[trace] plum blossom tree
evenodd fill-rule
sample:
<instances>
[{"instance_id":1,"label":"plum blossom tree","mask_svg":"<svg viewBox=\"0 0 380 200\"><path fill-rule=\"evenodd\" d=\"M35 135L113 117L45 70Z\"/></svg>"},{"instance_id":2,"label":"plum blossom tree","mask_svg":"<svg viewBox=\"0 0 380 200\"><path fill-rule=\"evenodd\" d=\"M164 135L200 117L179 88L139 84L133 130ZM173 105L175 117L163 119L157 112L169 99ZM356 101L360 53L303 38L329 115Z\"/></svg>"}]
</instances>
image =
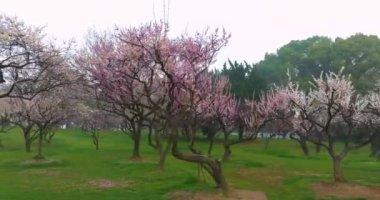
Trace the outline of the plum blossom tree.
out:
<instances>
[{"instance_id":1,"label":"plum blossom tree","mask_svg":"<svg viewBox=\"0 0 380 200\"><path fill-rule=\"evenodd\" d=\"M0 102L7 102L8 106L7 114L9 117L10 124L18 126L22 129L25 145L26 152L31 152L31 146L32 142L38 139L38 151L36 159L44 159L42 152L42 148L44 140L53 130L61 122L68 116L70 108L74 108L69 103L69 99L61 87L58 91L57 87L54 91L39 93L37 96L30 100L22 98L2 98Z\"/></svg>"},{"instance_id":2,"label":"plum blossom tree","mask_svg":"<svg viewBox=\"0 0 380 200\"><path fill-rule=\"evenodd\" d=\"M69 117L70 114L72 114L75 107L69 96L67 95L67 91L63 91L67 88L56 88L56 89L47 93L41 93L37 96L31 100L26 100L31 102L32 108L32 112L30 112L30 117L31 121L35 124L38 138L37 155L34 157L37 159L45 159L42 153L43 143L44 137L56 128L62 122Z\"/></svg>"},{"instance_id":3,"label":"plum blossom tree","mask_svg":"<svg viewBox=\"0 0 380 200\"><path fill-rule=\"evenodd\" d=\"M223 133L224 137L224 143L223 145L224 149L223 160L227 161L231 153L229 137L234 130L236 130L237 122L239 118L238 111L239 104L229 92L229 80L225 77L219 77L214 84L209 84L210 89L205 91L208 96L200 103L200 111L203 115L202 118L207 121L215 121L218 125ZM210 155L213 142L213 138L211 138L209 148L209 153Z\"/></svg>"},{"instance_id":4,"label":"plum blossom tree","mask_svg":"<svg viewBox=\"0 0 380 200\"><path fill-rule=\"evenodd\" d=\"M287 93L282 90L282 88L276 87L258 96L258 99L245 100L245 102L239 106L238 110L239 114L235 118L235 129L238 128L239 132L239 139L225 142L225 146L229 146L253 140L257 138L260 131L267 130L274 132L275 133L271 133L265 144L267 148L270 138L277 134L281 126L281 130L286 124L282 122L289 117L288 107L289 103L289 98ZM241 128L241 123L243 123L244 128Z\"/></svg>"},{"instance_id":5,"label":"plum blossom tree","mask_svg":"<svg viewBox=\"0 0 380 200\"><path fill-rule=\"evenodd\" d=\"M297 85L292 83L284 90L288 93L290 100L290 109L294 114L292 121L294 130L303 134L308 141L313 143L319 145L327 151L333 162L333 170L334 180L337 182L345 181L341 167L341 162L350 151L360 148L371 142L375 132L371 131L363 135L359 141L355 140L353 136L360 134L359 128L378 125L378 118L366 111L369 101L364 97L357 95L348 76L342 75L342 71L337 74L331 72L314 79L312 89L307 93L299 90ZM343 148L337 145L338 138L343 135L344 143ZM315 137L316 134L320 134L322 139ZM339 130L335 129L339 126Z\"/></svg>"},{"instance_id":6,"label":"plum blossom tree","mask_svg":"<svg viewBox=\"0 0 380 200\"><path fill-rule=\"evenodd\" d=\"M77 110L79 114L74 116L73 118L78 125L86 132L90 134L92 139L92 143L94 144L96 150L99 150L101 137L101 131L103 131L117 128L121 124L121 120L119 118L112 114L84 104L81 104L76 106Z\"/></svg>"},{"instance_id":7,"label":"plum blossom tree","mask_svg":"<svg viewBox=\"0 0 380 200\"><path fill-rule=\"evenodd\" d=\"M146 92L155 92L152 88L152 79L146 79L154 73L148 69L149 64L144 59L144 55L140 53L137 48L129 48L113 35L107 34L100 34L93 32L88 39L88 49L81 52L81 56L77 60L77 64L86 66L85 73L88 73L89 78L97 81L90 86L95 88L95 96L98 101L98 107L102 110L116 114L123 118L123 131L131 136L134 142L132 159L136 159L140 158L140 142L143 123L152 113L141 104L140 101L146 101L144 96Z\"/></svg>"},{"instance_id":8,"label":"plum blossom tree","mask_svg":"<svg viewBox=\"0 0 380 200\"><path fill-rule=\"evenodd\" d=\"M8 107L9 111L8 113L10 121L10 123L20 128L21 128L23 135L25 147L25 151L28 153L31 152L32 143L38 138L37 130L36 129L35 124L32 119L31 117L34 110L33 102L29 100L25 99L15 98L3 98L5 99L3 100L8 102Z\"/></svg>"},{"instance_id":9,"label":"plum blossom tree","mask_svg":"<svg viewBox=\"0 0 380 200\"><path fill-rule=\"evenodd\" d=\"M258 132L268 123L278 119L286 118L288 114L288 107L290 100L288 93L281 88L277 87L267 92L262 94L258 100L249 100L245 102L248 112L244 113L245 117L245 121L247 126L251 133L248 137L255 137Z\"/></svg>"},{"instance_id":10,"label":"plum blossom tree","mask_svg":"<svg viewBox=\"0 0 380 200\"><path fill-rule=\"evenodd\" d=\"M380 117L380 96L378 92L370 92L365 98L368 103L365 111L375 116L372 116L376 118ZM373 133L375 134L373 139L371 142L371 156L376 156L379 161L380 159L380 135L378 129Z\"/></svg>"},{"instance_id":11,"label":"plum blossom tree","mask_svg":"<svg viewBox=\"0 0 380 200\"><path fill-rule=\"evenodd\" d=\"M63 84L60 71L56 70L57 66L61 66L65 62L71 45L64 47L58 47L44 37L43 28L28 26L26 25L15 17L9 17L4 15L0 15L0 98L8 96L26 98L31 99L39 93Z\"/></svg>"},{"instance_id":12,"label":"plum blossom tree","mask_svg":"<svg viewBox=\"0 0 380 200\"><path fill-rule=\"evenodd\" d=\"M172 155L178 159L199 164L212 176L218 187L228 189L218 160L196 152L183 153L179 150L178 143L180 124L189 119L196 120L196 113L192 112L196 107L197 103L206 97L202 90L202 84L210 81L205 75L209 66L213 63L218 51L227 43L229 35L224 32L215 31L214 33L198 33L193 37L185 35L172 39L167 36L167 32L162 24L147 24L140 27L124 29L120 28L116 31L115 35L118 42L108 44L103 39L90 47L90 59L86 58L91 78L93 82L106 97L113 97L112 102L117 102L117 106L127 104L126 108L130 113L135 111L133 107L141 107L144 117L151 113L156 117L168 138ZM99 57L103 59L99 62L94 60Z\"/></svg>"}]
</instances>

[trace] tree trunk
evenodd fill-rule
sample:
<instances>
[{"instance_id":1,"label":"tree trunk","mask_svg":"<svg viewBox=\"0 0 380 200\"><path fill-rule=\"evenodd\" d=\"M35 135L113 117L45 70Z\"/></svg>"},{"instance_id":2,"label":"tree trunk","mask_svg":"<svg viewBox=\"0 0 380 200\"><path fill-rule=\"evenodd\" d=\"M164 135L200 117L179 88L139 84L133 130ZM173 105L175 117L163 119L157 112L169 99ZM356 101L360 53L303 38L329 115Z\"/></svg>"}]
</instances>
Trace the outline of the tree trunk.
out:
<instances>
[{"instance_id":1,"label":"tree trunk","mask_svg":"<svg viewBox=\"0 0 380 200\"><path fill-rule=\"evenodd\" d=\"M316 152L317 154L320 153L321 149L321 145L317 144L316 147Z\"/></svg>"},{"instance_id":2,"label":"tree trunk","mask_svg":"<svg viewBox=\"0 0 380 200\"><path fill-rule=\"evenodd\" d=\"M157 165L157 169L161 171L164 171L164 167L167 155L171 147L168 141L164 150L159 133L155 131L154 136L154 144L152 138L153 131L152 126L149 126L148 135L148 137L149 145L153 147L159 154L159 160Z\"/></svg>"},{"instance_id":3,"label":"tree trunk","mask_svg":"<svg viewBox=\"0 0 380 200\"><path fill-rule=\"evenodd\" d=\"M201 165L213 178L216 184L216 187L221 189L224 191L228 191L228 186L224 176L222 170L221 162L216 159L210 159L209 161L204 164L201 164Z\"/></svg>"},{"instance_id":4,"label":"tree trunk","mask_svg":"<svg viewBox=\"0 0 380 200\"><path fill-rule=\"evenodd\" d=\"M187 128L186 134L188 139L189 140L188 145L189 150L193 153L198 154L201 152L199 151L198 150L194 148L196 136L195 133L197 131L191 128Z\"/></svg>"},{"instance_id":5,"label":"tree trunk","mask_svg":"<svg viewBox=\"0 0 380 200\"><path fill-rule=\"evenodd\" d=\"M213 135L209 138L209 142L208 155L212 155L211 154L213 147L214 139L215 135Z\"/></svg>"},{"instance_id":6,"label":"tree trunk","mask_svg":"<svg viewBox=\"0 0 380 200\"><path fill-rule=\"evenodd\" d=\"M148 143L151 147L160 152L160 145L159 141L158 134L157 132L153 133L155 134L155 142L154 144L152 139L153 129L151 125L148 128Z\"/></svg>"},{"instance_id":7,"label":"tree trunk","mask_svg":"<svg viewBox=\"0 0 380 200\"><path fill-rule=\"evenodd\" d=\"M32 144L35 139L34 134L32 137L31 132L33 126L29 125L28 126L22 127L21 126L23 133L25 147L25 151L28 153L30 153L31 152L31 148Z\"/></svg>"},{"instance_id":8,"label":"tree trunk","mask_svg":"<svg viewBox=\"0 0 380 200\"><path fill-rule=\"evenodd\" d=\"M167 143L165 149L164 147L164 150L160 144L160 148L159 150L160 156L158 164L158 169L163 171L164 169L165 162L168 154L172 145L172 142L169 140Z\"/></svg>"},{"instance_id":9,"label":"tree trunk","mask_svg":"<svg viewBox=\"0 0 380 200\"><path fill-rule=\"evenodd\" d=\"M44 135L42 131L39 131L38 140L38 149L37 149L38 151L36 157L35 155L35 159L44 159L44 156L42 154L42 147L43 143Z\"/></svg>"},{"instance_id":10,"label":"tree trunk","mask_svg":"<svg viewBox=\"0 0 380 200\"><path fill-rule=\"evenodd\" d=\"M176 158L180 160L197 163L201 165L201 167L207 171L213 179L216 185L216 187L222 189L223 191L227 191L228 190L228 186L222 171L221 162L216 159L211 158L203 155L197 154L191 154L187 155L183 154L178 151L176 141L174 141L172 148L172 155Z\"/></svg>"},{"instance_id":11,"label":"tree trunk","mask_svg":"<svg viewBox=\"0 0 380 200\"><path fill-rule=\"evenodd\" d=\"M98 132L96 131L91 131L93 142L94 146L95 144L95 149L98 150L99 150L99 144L100 136Z\"/></svg>"},{"instance_id":12,"label":"tree trunk","mask_svg":"<svg viewBox=\"0 0 380 200\"><path fill-rule=\"evenodd\" d=\"M25 137L25 150L28 154L29 153L31 152L32 140L30 139L26 139Z\"/></svg>"},{"instance_id":13,"label":"tree trunk","mask_svg":"<svg viewBox=\"0 0 380 200\"><path fill-rule=\"evenodd\" d=\"M140 156L140 148L141 132L141 125L138 125L137 129L135 133L133 133L133 143L134 141L133 147L133 151L131 159L138 159L142 158Z\"/></svg>"},{"instance_id":14,"label":"tree trunk","mask_svg":"<svg viewBox=\"0 0 380 200\"><path fill-rule=\"evenodd\" d=\"M302 149L303 153L305 156L309 156L309 151L306 141L302 139L301 138L299 142Z\"/></svg>"},{"instance_id":15,"label":"tree trunk","mask_svg":"<svg viewBox=\"0 0 380 200\"><path fill-rule=\"evenodd\" d=\"M228 141L229 137L229 134L225 132L224 135L224 142L223 147L224 145L224 151L222 161L228 161L231 154L231 152L230 145Z\"/></svg>"},{"instance_id":16,"label":"tree trunk","mask_svg":"<svg viewBox=\"0 0 380 200\"><path fill-rule=\"evenodd\" d=\"M222 161L224 162L229 160L231 153L230 145L228 144L224 144L224 151Z\"/></svg>"},{"instance_id":17,"label":"tree trunk","mask_svg":"<svg viewBox=\"0 0 380 200\"><path fill-rule=\"evenodd\" d=\"M98 138L93 138L93 142L95 146L95 149L98 150L99 150L99 142Z\"/></svg>"},{"instance_id":18,"label":"tree trunk","mask_svg":"<svg viewBox=\"0 0 380 200\"><path fill-rule=\"evenodd\" d=\"M47 131L44 135L44 138L47 143L50 144L51 144L51 142L54 136L55 136L55 132L50 130L51 131Z\"/></svg>"},{"instance_id":19,"label":"tree trunk","mask_svg":"<svg viewBox=\"0 0 380 200\"><path fill-rule=\"evenodd\" d=\"M343 173L341 167L341 159L339 158L333 158L333 165L334 181L337 182L345 182L345 177L344 179Z\"/></svg>"},{"instance_id":20,"label":"tree trunk","mask_svg":"<svg viewBox=\"0 0 380 200\"><path fill-rule=\"evenodd\" d=\"M317 133L317 139L318 143L322 143L322 135L319 133ZM316 152L317 154L320 153L321 149L321 145L320 144L316 144Z\"/></svg>"},{"instance_id":21,"label":"tree trunk","mask_svg":"<svg viewBox=\"0 0 380 200\"><path fill-rule=\"evenodd\" d=\"M177 145L177 130L174 128L172 128L171 132L172 150L172 155L176 158L180 160L196 163L201 165L201 167L207 171L210 174L214 181L216 185L216 187L221 189L226 192L228 191L228 186L223 174L222 171L221 162L216 159L211 158L204 155L198 154L184 154L180 152L179 151Z\"/></svg>"},{"instance_id":22,"label":"tree trunk","mask_svg":"<svg viewBox=\"0 0 380 200\"><path fill-rule=\"evenodd\" d=\"M244 131L244 126L240 125L242 126L239 126L238 131L238 139L241 140L243 139Z\"/></svg>"},{"instance_id":23,"label":"tree trunk","mask_svg":"<svg viewBox=\"0 0 380 200\"><path fill-rule=\"evenodd\" d=\"M379 133L375 133L375 137L374 135L372 142L371 140L371 156L376 156L380 155L380 135Z\"/></svg>"}]
</instances>

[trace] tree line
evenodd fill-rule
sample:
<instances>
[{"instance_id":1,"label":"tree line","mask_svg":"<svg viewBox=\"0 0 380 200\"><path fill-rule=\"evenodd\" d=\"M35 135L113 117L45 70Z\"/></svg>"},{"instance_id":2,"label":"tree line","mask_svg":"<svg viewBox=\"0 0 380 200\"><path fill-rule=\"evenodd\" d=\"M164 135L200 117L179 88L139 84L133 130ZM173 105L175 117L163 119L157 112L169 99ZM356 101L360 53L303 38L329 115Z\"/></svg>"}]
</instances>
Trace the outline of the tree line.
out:
<instances>
[{"instance_id":1,"label":"tree line","mask_svg":"<svg viewBox=\"0 0 380 200\"><path fill-rule=\"evenodd\" d=\"M359 33L345 39L341 38L331 39L327 37L315 36L302 40L294 40L281 47L274 53L266 54L263 60L256 63L241 62L228 60L224 65L222 69L213 71L216 74L221 74L229 77L231 84L231 91L237 98L251 98L254 96L258 97L262 91L267 91L275 85L286 85L289 80L289 76L300 84L301 89L306 90L310 88L309 82L312 81L312 76L316 77L323 73L332 72L337 73L344 67L343 73L351 75L350 79L358 92L362 94L366 93L377 88L379 83L380 59L380 40L377 36L371 35L365 35Z\"/></svg>"}]
</instances>

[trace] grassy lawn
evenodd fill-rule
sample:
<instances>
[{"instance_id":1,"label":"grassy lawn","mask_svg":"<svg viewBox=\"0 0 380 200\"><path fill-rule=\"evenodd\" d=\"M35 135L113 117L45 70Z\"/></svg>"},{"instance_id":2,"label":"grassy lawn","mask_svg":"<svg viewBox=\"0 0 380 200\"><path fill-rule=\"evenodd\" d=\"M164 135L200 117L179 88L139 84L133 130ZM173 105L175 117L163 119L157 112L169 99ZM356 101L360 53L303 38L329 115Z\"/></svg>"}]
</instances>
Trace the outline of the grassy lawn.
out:
<instances>
[{"instance_id":1,"label":"grassy lawn","mask_svg":"<svg viewBox=\"0 0 380 200\"><path fill-rule=\"evenodd\" d=\"M47 163L28 163L36 153L24 153L22 136L17 129L10 134L2 134L4 147L0 151L0 200L36 200L53 199L57 200L76 199L86 200L103 199L111 200L128 199L167 199L169 194L176 191L214 191L214 185L211 179L198 170L197 165L176 160L169 155L164 172L156 170L158 155L147 143L146 139L142 140L142 145L141 153L144 158L140 161L134 161L128 160L132 150L131 140L127 135L112 133L105 134L100 143L100 150L96 151L91 143L90 136L84 134L80 131L72 130L61 130L53 139L52 143L44 145L44 155L53 162ZM316 199L312 187L316 183L332 181L331 170L331 163L328 156L324 153L306 158L302 155L301 150L295 142L282 140L272 140L269 147L265 150L263 141L258 140L253 142L233 146L231 160L223 164L226 178L230 186L234 188L261 191L265 192L269 199L274 200ZM380 163L368 157L369 151L367 147L350 154L343 162L344 174L350 183L369 186L380 186ZM199 148L206 149L207 143L199 143ZM216 145L214 152L221 152L220 145ZM36 150L35 145L32 150Z\"/></svg>"}]
</instances>

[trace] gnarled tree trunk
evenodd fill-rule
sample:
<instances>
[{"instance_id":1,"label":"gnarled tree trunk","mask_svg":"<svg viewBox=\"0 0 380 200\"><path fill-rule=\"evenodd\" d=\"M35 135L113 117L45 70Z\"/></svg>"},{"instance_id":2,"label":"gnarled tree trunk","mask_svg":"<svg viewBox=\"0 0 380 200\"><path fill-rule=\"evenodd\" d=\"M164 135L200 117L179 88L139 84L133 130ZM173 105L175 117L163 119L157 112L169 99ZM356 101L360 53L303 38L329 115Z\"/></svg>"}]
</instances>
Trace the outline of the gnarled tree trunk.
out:
<instances>
[{"instance_id":1,"label":"gnarled tree trunk","mask_svg":"<svg viewBox=\"0 0 380 200\"><path fill-rule=\"evenodd\" d=\"M224 176L222 170L221 162L216 159L203 155L199 154L184 154L180 152L179 152L177 144L177 134L176 130L172 130L172 134L171 132L173 138L172 143L172 155L176 158L180 160L196 163L198 164L204 169L208 172L213 179L216 185L216 187L222 189L223 191L227 191L228 190L228 186Z\"/></svg>"}]
</instances>

